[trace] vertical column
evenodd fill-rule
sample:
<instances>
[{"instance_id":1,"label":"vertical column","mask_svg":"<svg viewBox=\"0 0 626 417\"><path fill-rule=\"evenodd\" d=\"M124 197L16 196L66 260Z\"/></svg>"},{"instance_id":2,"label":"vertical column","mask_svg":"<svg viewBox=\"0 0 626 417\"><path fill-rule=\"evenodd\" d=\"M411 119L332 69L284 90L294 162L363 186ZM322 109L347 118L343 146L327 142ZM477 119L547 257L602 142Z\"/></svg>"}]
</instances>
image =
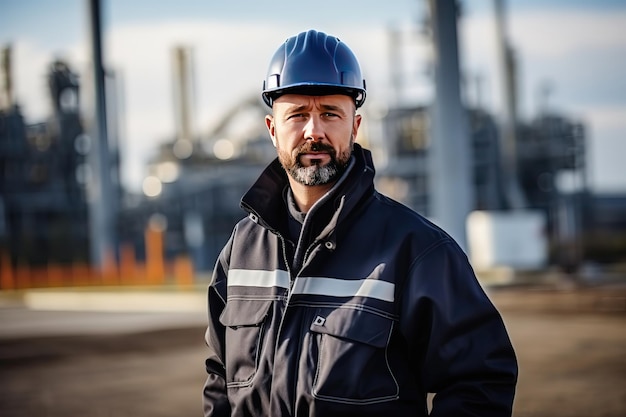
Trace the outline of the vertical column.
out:
<instances>
[{"instance_id":1,"label":"vertical column","mask_svg":"<svg viewBox=\"0 0 626 417\"><path fill-rule=\"evenodd\" d=\"M92 175L89 184L89 214L91 247L91 261L93 266L101 271L107 267L107 261L115 257L115 223L112 202L115 197L112 187L110 157L107 133L107 124L105 90L105 77L102 56L101 27L101 2L97 0L89 0L90 35L91 41L94 112L93 122L91 130L92 144L89 155Z\"/></svg>"},{"instance_id":2,"label":"vertical column","mask_svg":"<svg viewBox=\"0 0 626 417\"><path fill-rule=\"evenodd\" d=\"M473 159L466 113L461 101L460 90L460 76L457 33L457 6L455 0L429 0L430 5L434 55L435 97L431 112L431 139L429 153L430 172L429 177L430 217L454 237L462 248L466 250L466 219L474 204L474 189L472 163Z\"/></svg>"}]
</instances>

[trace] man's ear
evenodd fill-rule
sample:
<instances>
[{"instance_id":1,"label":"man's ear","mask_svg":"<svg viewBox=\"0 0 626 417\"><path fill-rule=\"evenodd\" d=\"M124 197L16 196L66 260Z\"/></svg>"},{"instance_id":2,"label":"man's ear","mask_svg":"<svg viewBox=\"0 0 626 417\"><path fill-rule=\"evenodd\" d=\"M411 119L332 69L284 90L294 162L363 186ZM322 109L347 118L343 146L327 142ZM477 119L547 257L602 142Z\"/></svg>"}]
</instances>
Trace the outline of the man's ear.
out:
<instances>
[{"instance_id":1,"label":"man's ear","mask_svg":"<svg viewBox=\"0 0 626 417\"><path fill-rule=\"evenodd\" d=\"M362 120L362 116L359 114L355 114L355 115L353 123L353 136L355 139L356 141L358 131Z\"/></svg>"},{"instance_id":2,"label":"man's ear","mask_svg":"<svg viewBox=\"0 0 626 417\"><path fill-rule=\"evenodd\" d=\"M265 122L273 144L275 148L276 146L275 129L274 120L273 116L269 115L265 115Z\"/></svg>"}]
</instances>

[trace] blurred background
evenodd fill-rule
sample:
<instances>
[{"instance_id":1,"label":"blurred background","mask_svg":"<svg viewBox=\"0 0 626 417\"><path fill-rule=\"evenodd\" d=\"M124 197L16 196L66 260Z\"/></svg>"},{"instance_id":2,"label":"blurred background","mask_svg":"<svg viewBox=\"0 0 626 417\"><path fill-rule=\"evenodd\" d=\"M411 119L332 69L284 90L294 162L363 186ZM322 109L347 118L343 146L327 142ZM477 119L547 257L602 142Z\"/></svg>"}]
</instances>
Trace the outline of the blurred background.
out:
<instances>
[{"instance_id":1,"label":"blurred background","mask_svg":"<svg viewBox=\"0 0 626 417\"><path fill-rule=\"evenodd\" d=\"M0 409L10 410L9 415L53 415L57 393L35 396L31 378L43 378L51 372L42 357L66 358L69 367L76 352L112 355L144 353L151 359L169 352L180 355L161 360L180 361L181 349L201 344L205 288L218 253L243 213L238 207L239 199L275 154L262 120L267 111L259 95L269 60L282 41L304 30L315 29L340 37L360 59L368 90L359 142L374 152L378 189L445 227L466 250L479 278L502 311L527 369L546 372L557 357L590 358L587 370L563 368L592 379L589 369L604 370L588 402L589 415L618 416L626 412L626 392L618 382L626 375L623 329L626 306L626 178L622 160L626 152L626 7L623 0L449 0L346 1L290 2L226 1L0 0L0 308L4 329L0 334L1 379L13 389L0 398ZM557 414L554 405L568 393L590 392L588 386L559 385L541 373L560 393L540 391L535 380L523 379L516 415L578 415L583 406ZM200 393L201 374L179 383L180 401L152 401L151 415L177 415L162 410L188 403L186 395ZM191 367L202 372L202 346L184 356ZM65 411L95 416L72 402ZM115 415L141 415L139 409L119 408ZM537 350L535 341L551 339L544 352ZM602 414L591 405L606 396ZM546 402L526 402L540 395Z\"/></svg>"}]
</instances>

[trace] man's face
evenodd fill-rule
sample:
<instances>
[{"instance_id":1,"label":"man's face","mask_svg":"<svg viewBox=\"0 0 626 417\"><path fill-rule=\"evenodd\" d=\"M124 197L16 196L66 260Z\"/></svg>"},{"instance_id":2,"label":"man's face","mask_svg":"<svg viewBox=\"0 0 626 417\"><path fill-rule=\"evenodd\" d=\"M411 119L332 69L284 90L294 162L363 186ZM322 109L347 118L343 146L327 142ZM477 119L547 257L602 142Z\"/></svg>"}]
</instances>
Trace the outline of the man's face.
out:
<instances>
[{"instance_id":1,"label":"man's face","mask_svg":"<svg viewBox=\"0 0 626 417\"><path fill-rule=\"evenodd\" d=\"M273 107L273 116L266 116L266 124L277 151L279 160L286 171L298 183L309 186L329 184L337 180L344 172L352 151L352 145L361 121L361 116L355 114L355 103L350 97L343 95L315 96L287 94L275 99Z\"/></svg>"}]
</instances>

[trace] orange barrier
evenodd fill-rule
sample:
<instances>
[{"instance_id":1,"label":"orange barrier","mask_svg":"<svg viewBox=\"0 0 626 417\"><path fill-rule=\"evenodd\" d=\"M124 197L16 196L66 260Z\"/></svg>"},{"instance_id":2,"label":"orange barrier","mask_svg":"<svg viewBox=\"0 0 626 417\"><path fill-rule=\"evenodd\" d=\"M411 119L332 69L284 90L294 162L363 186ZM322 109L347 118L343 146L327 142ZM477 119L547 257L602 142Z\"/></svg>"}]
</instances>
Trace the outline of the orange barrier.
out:
<instances>
[{"instance_id":1,"label":"orange barrier","mask_svg":"<svg viewBox=\"0 0 626 417\"><path fill-rule=\"evenodd\" d=\"M31 277L31 269L29 265L25 264L23 265L19 265L15 268L14 272L15 280L15 289L33 288Z\"/></svg>"},{"instance_id":2,"label":"orange barrier","mask_svg":"<svg viewBox=\"0 0 626 417\"><path fill-rule=\"evenodd\" d=\"M180 286L187 287L192 286L194 282L194 270L192 260L187 256L178 256L174 261L173 271L174 279L175 283Z\"/></svg>"},{"instance_id":3,"label":"orange barrier","mask_svg":"<svg viewBox=\"0 0 626 417\"><path fill-rule=\"evenodd\" d=\"M169 276L173 285L188 287L193 285L195 276L193 263L189 256L184 255L178 256L170 262L166 262L164 254L164 241L163 230L156 227L148 227L145 232L145 263L137 262L133 245L122 245L120 249L120 258L118 263L112 254L107 255L103 262L102 268L96 269L84 262L74 262L70 264L61 264L49 263L42 267L34 268L26 264L19 264L13 268L9 255L5 252L0 252L0 290L10 290L43 287L90 286L104 285L108 286L129 285L163 285L168 283Z\"/></svg>"},{"instance_id":4,"label":"orange barrier","mask_svg":"<svg viewBox=\"0 0 626 417\"><path fill-rule=\"evenodd\" d=\"M47 268L47 272L48 286L55 287L62 287L66 285L68 281L67 279L68 275L66 268L57 264L48 263Z\"/></svg>"},{"instance_id":5,"label":"orange barrier","mask_svg":"<svg viewBox=\"0 0 626 417\"><path fill-rule=\"evenodd\" d=\"M101 282L100 277L96 275L91 267L84 263L79 262L71 264L71 276L72 282L74 286L87 286L100 283Z\"/></svg>"},{"instance_id":6,"label":"orange barrier","mask_svg":"<svg viewBox=\"0 0 626 417\"><path fill-rule=\"evenodd\" d=\"M118 266L115 260L115 257L113 253L110 252L105 255L103 262L101 273L101 278L102 284L110 286L120 285L120 279L119 275Z\"/></svg>"},{"instance_id":7,"label":"orange barrier","mask_svg":"<svg viewBox=\"0 0 626 417\"><path fill-rule=\"evenodd\" d=\"M120 284L134 283L138 281L143 281L140 277L141 272L137 264L135 256L135 251L132 245L125 244L120 247L120 260L118 274L119 272L119 280Z\"/></svg>"},{"instance_id":8,"label":"orange barrier","mask_svg":"<svg viewBox=\"0 0 626 417\"><path fill-rule=\"evenodd\" d=\"M0 289L15 289L16 284L15 279L14 272L11 264L11 260L9 256L3 251L0 255Z\"/></svg>"},{"instance_id":9,"label":"orange barrier","mask_svg":"<svg viewBox=\"0 0 626 417\"><path fill-rule=\"evenodd\" d=\"M163 232L154 228L148 227L145 233L146 268L147 280L149 284L165 284L165 267L163 249Z\"/></svg>"}]
</instances>

